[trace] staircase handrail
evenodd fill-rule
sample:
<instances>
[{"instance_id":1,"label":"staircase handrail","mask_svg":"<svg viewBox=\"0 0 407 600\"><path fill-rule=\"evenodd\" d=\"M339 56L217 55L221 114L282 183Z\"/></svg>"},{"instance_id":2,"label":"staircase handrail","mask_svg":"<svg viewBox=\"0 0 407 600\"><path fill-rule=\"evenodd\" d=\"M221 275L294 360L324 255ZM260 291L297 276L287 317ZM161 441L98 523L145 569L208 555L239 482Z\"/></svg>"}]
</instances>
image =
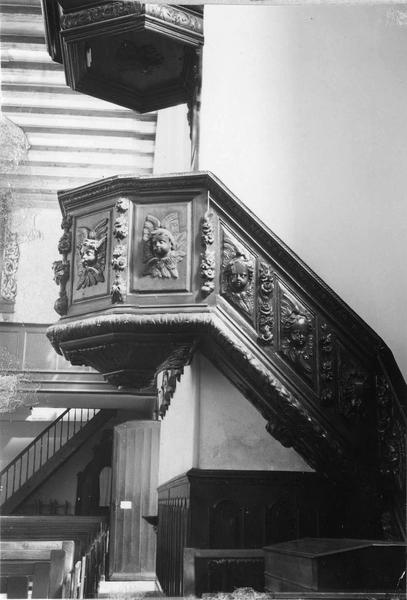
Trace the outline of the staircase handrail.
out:
<instances>
[{"instance_id":1,"label":"staircase handrail","mask_svg":"<svg viewBox=\"0 0 407 600\"><path fill-rule=\"evenodd\" d=\"M62 426L61 424L60 441L58 449L56 449L56 429L59 423L63 423L67 415L68 417L65 443L71 439L75 434L83 429L90 420L89 413L93 412L92 419L99 411L100 409L68 408L43 430L15 457L0 471L0 484L5 476L6 488L2 502L7 501L9 497L8 492L8 474L14 467L14 471L11 496L25 483L43 466L42 451L42 441L46 438L49 440L49 434L51 430L55 431L53 447L53 451L49 453L49 441L46 446L46 457L48 461L62 446ZM70 422L69 415L72 411L77 411L81 411L80 429L76 428L76 419L72 420L73 425L72 432L70 435L69 426ZM23 458L27 455L26 472L24 482L21 481ZM34 448L34 458L32 466L32 472L28 476L29 468L29 453ZM38 465L36 465L36 457L35 448L38 443L41 443L40 456L40 460ZM19 485L15 486L15 482L16 466L20 460ZM82 419L83 411L87 411L87 416L85 420Z\"/></svg>"}]
</instances>

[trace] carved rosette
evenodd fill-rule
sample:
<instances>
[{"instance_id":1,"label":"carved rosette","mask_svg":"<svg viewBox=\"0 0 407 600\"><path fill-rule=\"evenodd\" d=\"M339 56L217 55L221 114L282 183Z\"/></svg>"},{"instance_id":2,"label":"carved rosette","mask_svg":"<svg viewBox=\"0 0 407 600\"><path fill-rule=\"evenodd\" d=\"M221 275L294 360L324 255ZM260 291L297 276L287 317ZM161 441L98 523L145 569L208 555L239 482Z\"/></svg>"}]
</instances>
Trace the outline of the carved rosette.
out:
<instances>
[{"instance_id":1,"label":"carved rosette","mask_svg":"<svg viewBox=\"0 0 407 600\"><path fill-rule=\"evenodd\" d=\"M271 266L264 263L260 263L259 272L258 295L258 324L259 342L264 345L269 345L273 344L274 332L273 292L274 288L273 275Z\"/></svg>"},{"instance_id":2,"label":"carved rosette","mask_svg":"<svg viewBox=\"0 0 407 600\"><path fill-rule=\"evenodd\" d=\"M330 330L326 322L322 322L320 326L319 348L320 360L320 384L321 388L320 397L321 404L324 406L330 407L335 404L336 396L336 386L337 384L335 372L336 368L335 349L334 344L334 334L332 330Z\"/></svg>"},{"instance_id":3,"label":"carved rosette","mask_svg":"<svg viewBox=\"0 0 407 600\"><path fill-rule=\"evenodd\" d=\"M125 198L120 198L116 201L115 210L115 218L113 228L113 236L116 241L113 247L111 263L114 275L114 277L111 288L111 293L112 303L123 303L126 292L126 283L123 275L127 267L127 247L128 225L128 219L129 201Z\"/></svg>"},{"instance_id":4,"label":"carved rosette","mask_svg":"<svg viewBox=\"0 0 407 600\"><path fill-rule=\"evenodd\" d=\"M18 234L11 231L6 226L5 236L5 240L3 256L3 262L1 276L0 288L1 298L8 302L15 302L17 291L17 273L20 254L18 240Z\"/></svg>"},{"instance_id":5,"label":"carved rosette","mask_svg":"<svg viewBox=\"0 0 407 600\"><path fill-rule=\"evenodd\" d=\"M201 224L201 248L202 246L200 271L201 279L201 288L200 288L202 296L206 297L213 291L215 286L214 282L215 274L215 252L211 248L214 242L214 228L212 218L213 217L212 213L207 212L203 218Z\"/></svg>"},{"instance_id":6,"label":"carved rosette","mask_svg":"<svg viewBox=\"0 0 407 600\"><path fill-rule=\"evenodd\" d=\"M376 389L377 397L377 422L379 441L380 469L383 476L393 476L400 490L405 490L406 484L406 429L403 425L404 420L400 410L394 397L387 381L384 377L379 377L377 383Z\"/></svg>"},{"instance_id":7,"label":"carved rosette","mask_svg":"<svg viewBox=\"0 0 407 600\"><path fill-rule=\"evenodd\" d=\"M66 288L70 274L70 261L67 259L72 249L72 233L71 229L73 220L71 215L67 214L62 218L61 226L63 233L58 244L58 251L62 256L62 260L54 261L52 266L54 275L53 278L55 282L59 287L59 296L54 304L54 310L61 316L66 315L68 310L68 298Z\"/></svg>"},{"instance_id":8,"label":"carved rosette","mask_svg":"<svg viewBox=\"0 0 407 600\"><path fill-rule=\"evenodd\" d=\"M227 231L223 230L223 246L221 276L221 293L234 307L247 316L248 316L253 323L254 318L255 306L254 278L255 270L255 257Z\"/></svg>"},{"instance_id":9,"label":"carved rosette","mask_svg":"<svg viewBox=\"0 0 407 600\"><path fill-rule=\"evenodd\" d=\"M301 376L310 383L314 381L315 365L314 347L315 335L315 317L299 300L284 287L280 286L281 293L280 298L280 346L279 351L284 358L294 369Z\"/></svg>"},{"instance_id":10,"label":"carved rosette","mask_svg":"<svg viewBox=\"0 0 407 600\"><path fill-rule=\"evenodd\" d=\"M360 365L356 359L352 358L341 348L340 355L339 379L338 412L346 418L349 422L358 423L366 418L367 414L368 405L369 379L368 374L364 368Z\"/></svg>"}]
</instances>

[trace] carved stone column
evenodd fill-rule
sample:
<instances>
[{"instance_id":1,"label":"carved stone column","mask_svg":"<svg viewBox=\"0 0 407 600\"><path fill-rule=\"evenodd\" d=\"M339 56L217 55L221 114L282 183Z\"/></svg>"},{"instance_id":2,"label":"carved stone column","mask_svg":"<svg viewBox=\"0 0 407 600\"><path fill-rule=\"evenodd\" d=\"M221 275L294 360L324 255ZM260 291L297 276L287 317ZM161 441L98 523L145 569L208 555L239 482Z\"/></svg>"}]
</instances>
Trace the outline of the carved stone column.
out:
<instances>
[{"instance_id":1,"label":"carved stone column","mask_svg":"<svg viewBox=\"0 0 407 600\"><path fill-rule=\"evenodd\" d=\"M155 579L155 560L156 536L152 527L142 517L157 515L157 494L160 423L155 421L129 421L114 427L112 506L110 550L110 579L125 580Z\"/></svg>"}]
</instances>

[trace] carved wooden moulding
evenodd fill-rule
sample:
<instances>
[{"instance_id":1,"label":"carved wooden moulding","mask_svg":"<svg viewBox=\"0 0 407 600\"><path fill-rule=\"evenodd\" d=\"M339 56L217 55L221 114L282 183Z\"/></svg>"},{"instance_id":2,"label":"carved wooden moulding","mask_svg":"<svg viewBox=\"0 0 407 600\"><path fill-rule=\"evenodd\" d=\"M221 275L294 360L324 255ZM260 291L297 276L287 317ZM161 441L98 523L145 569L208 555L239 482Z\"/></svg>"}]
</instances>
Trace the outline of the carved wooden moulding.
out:
<instances>
[{"instance_id":1,"label":"carved wooden moulding","mask_svg":"<svg viewBox=\"0 0 407 600\"><path fill-rule=\"evenodd\" d=\"M73 89L143 113L190 101L193 93L197 56L196 51L203 43L203 9L198 6L184 6L160 4L146 4L133 0L96 1L89 2L74 0L42 0L46 24L48 49L53 59L64 64L68 85Z\"/></svg>"}]
</instances>

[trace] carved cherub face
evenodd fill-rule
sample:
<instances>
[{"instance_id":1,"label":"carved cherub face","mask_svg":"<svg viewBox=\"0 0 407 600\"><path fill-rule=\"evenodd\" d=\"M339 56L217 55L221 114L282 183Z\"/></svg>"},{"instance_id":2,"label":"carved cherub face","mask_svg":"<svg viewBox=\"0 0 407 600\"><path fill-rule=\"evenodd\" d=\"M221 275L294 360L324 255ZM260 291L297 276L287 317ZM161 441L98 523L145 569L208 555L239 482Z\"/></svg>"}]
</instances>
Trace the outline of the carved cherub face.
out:
<instances>
[{"instance_id":1,"label":"carved cherub face","mask_svg":"<svg viewBox=\"0 0 407 600\"><path fill-rule=\"evenodd\" d=\"M231 289L235 292L241 292L245 290L251 278L251 271L249 266L245 260L241 258L237 258L230 262L227 269L226 275Z\"/></svg>"},{"instance_id":2,"label":"carved cherub face","mask_svg":"<svg viewBox=\"0 0 407 600\"><path fill-rule=\"evenodd\" d=\"M167 256L174 248L174 240L172 235L167 229L161 228L152 232L150 240L151 248L153 255L159 258L163 258Z\"/></svg>"},{"instance_id":3,"label":"carved cherub face","mask_svg":"<svg viewBox=\"0 0 407 600\"><path fill-rule=\"evenodd\" d=\"M97 261L97 255L96 244L94 240L87 239L82 245L80 249L81 262L84 267L89 267L95 265Z\"/></svg>"},{"instance_id":4,"label":"carved cherub face","mask_svg":"<svg viewBox=\"0 0 407 600\"><path fill-rule=\"evenodd\" d=\"M290 330L289 335L293 345L299 348L303 348L307 342L307 338L309 331L309 326L306 318L302 315L296 315L295 319L292 324Z\"/></svg>"}]
</instances>

